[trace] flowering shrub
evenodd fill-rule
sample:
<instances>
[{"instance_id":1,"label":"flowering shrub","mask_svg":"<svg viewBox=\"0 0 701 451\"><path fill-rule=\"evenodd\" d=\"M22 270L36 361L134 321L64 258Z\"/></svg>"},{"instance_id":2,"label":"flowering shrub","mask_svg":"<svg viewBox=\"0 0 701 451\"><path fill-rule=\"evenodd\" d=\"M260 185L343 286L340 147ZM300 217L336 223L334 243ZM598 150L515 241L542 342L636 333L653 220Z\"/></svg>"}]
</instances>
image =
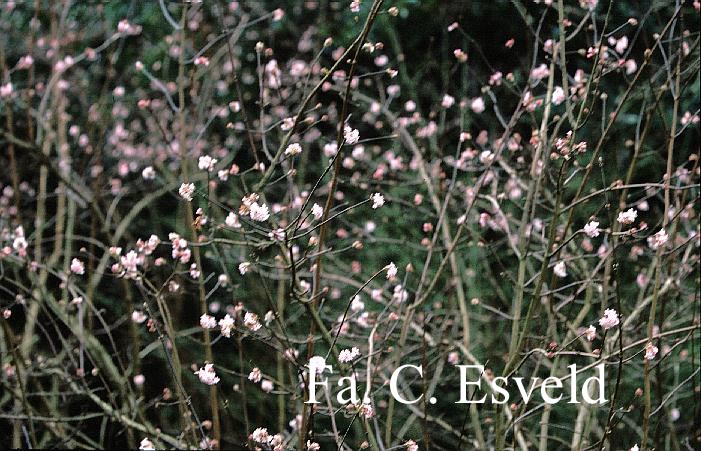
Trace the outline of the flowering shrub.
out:
<instances>
[{"instance_id":1,"label":"flowering shrub","mask_svg":"<svg viewBox=\"0 0 701 451\"><path fill-rule=\"evenodd\" d=\"M699 1L654 3L651 7L593 0L463 3L355 0L351 2L2 2L0 21L0 185L1 421L4 447L295 449L690 449L701 446L699 339ZM572 382L572 397L553 403L552 378ZM604 383L576 385L601 367ZM483 395L501 395L506 400L479 403ZM497 383L516 377L518 388Z\"/></svg>"}]
</instances>

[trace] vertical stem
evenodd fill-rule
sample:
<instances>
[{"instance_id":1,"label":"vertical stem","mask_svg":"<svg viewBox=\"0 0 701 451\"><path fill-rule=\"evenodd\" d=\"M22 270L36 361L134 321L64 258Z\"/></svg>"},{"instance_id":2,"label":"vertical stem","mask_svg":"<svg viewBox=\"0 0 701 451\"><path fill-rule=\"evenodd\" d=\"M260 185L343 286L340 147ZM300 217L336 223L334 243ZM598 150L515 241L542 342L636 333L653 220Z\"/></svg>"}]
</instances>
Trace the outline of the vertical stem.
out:
<instances>
[{"instance_id":1,"label":"vertical stem","mask_svg":"<svg viewBox=\"0 0 701 451\"><path fill-rule=\"evenodd\" d=\"M323 212L322 225L319 232L318 249L319 256L316 260L312 288L313 304L307 307L316 312L317 305L321 292L321 279L322 259L327 227L327 222L333 202L341 162L341 158L337 157L335 161L334 172L329 183L329 189ZM348 105L352 81L356 66L359 53L384 0L374 0L367 18L358 40L355 41L356 46L349 73L342 109L339 118L337 134L338 152L342 152L342 142L344 123L348 113ZM299 437L299 448L304 450L307 433L313 416L313 411L309 413L309 423L307 419L308 403L303 405L302 422ZM315 330L315 324L312 320L310 324L307 347L307 359L312 357L314 347L313 338Z\"/></svg>"},{"instance_id":2,"label":"vertical stem","mask_svg":"<svg viewBox=\"0 0 701 451\"><path fill-rule=\"evenodd\" d=\"M517 280L517 290L512 309L513 318L509 351L509 360L504 369L503 376L508 373L517 359L522 339L520 337L525 336L533 305L539 302L538 288L529 306L529 315L524 322L522 334L520 323L522 306L525 290L525 280L529 238L526 234L526 229L530 222L531 210L531 205L535 196L546 168L548 157L546 150L548 139L548 132L547 127L550 115L552 94L554 87L554 80L555 58L550 63L550 74L548 81L544 112L539 132L539 139L531 169L531 180L519 228L519 262ZM497 412L495 434L497 451L503 449L505 445L505 434L503 430L503 415ZM544 277L548 262L547 256L550 252L555 224L554 221L551 225L551 236L546 249L542 267L540 281ZM542 159L543 164L539 169L538 164Z\"/></svg>"},{"instance_id":3,"label":"vertical stem","mask_svg":"<svg viewBox=\"0 0 701 451\"><path fill-rule=\"evenodd\" d=\"M180 50L178 72L178 95L179 145L181 161L181 173L183 180L188 181L188 148L186 122L185 95L185 45L186 37L185 32L186 28L188 5L184 2L182 13L180 35ZM213 438L219 445L221 442L221 430L218 401L217 386L212 384L209 388L209 393L213 433ZM202 260L198 246L193 246L192 253L199 272L198 281L198 291L200 306L200 315L208 312L202 265ZM194 222L193 205L188 201L186 208L186 219L190 233L191 240L196 243L198 235ZM209 329L203 328L205 358L209 363L214 363Z\"/></svg>"},{"instance_id":4,"label":"vertical stem","mask_svg":"<svg viewBox=\"0 0 701 451\"><path fill-rule=\"evenodd\" d=\"M285 305L284 306L285 294L285 282L283 277L278 284L277 307L277 314L279 318L283 318ZM285 402L285 396L277 396L278 408L278 430L285 430L286 411ZM284 369L285 362L283 357L283 353L278 352L276 356L277 360L276 365L276 379L282 384L285 376Z\"/></svg>"},{"instance_id":5,"label":"vertical stem","mask_svg":"<svg viewBox=\"0 0 701 451\"><path fill-rule=\"evenodd\" d=\"M676 134L680 99L681 59L681 50L680 54L677 58L675 84L675 89L673 95L673 110L671 123L667 146L667 159L666 172L664 178L664 199L663 230L667 227L669 220L670 198L670 183L673 171L673 165L674 143ZM661 275L663 267L662 259L663 255L663 246L659 246L656 251L656 261L655 282L653 294L647 326L647 331L648 339L652 341L653 335L653 330L661 281ZM645 450L647 446L649 431L649 418L651 410L651 398L650 365L647 358L644 363L644 401L643 424L643 435L641 448Z\"/></svg>"}]
</instances>

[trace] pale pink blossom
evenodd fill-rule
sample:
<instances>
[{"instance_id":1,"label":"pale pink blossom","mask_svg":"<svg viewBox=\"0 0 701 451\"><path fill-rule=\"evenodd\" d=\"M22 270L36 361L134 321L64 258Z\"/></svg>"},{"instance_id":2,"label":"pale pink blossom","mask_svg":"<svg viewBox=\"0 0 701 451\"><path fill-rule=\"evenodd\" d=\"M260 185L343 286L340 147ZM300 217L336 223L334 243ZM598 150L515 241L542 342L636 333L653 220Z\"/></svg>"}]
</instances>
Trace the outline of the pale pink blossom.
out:
<instances>
[{"instance_id":1,"label":"pale pink blossom","mask_svg":"<svg viewBox=\"0 0 701 451\"><path fill-rule=\"evenodd\" d=\"M477 97L472 100L470 104L470 108L474 113L478 114L482 113L485 109L485 105L484 101L481 97Z\"/></svg>"},{"instance_id":2,"label":"pale pink blossom","mask_svg":"<svg viewBox=\"0 0 701 451\"><path fill-rule=\"evenodd\" d=\"M392 261L386 268L387 272L386 277L388 279L392 279L396 277L398 272L398 268Z\"/></svg>"},{"instance_id":3,"label":"pale pink blossom","mask_svg":"<svg viewBox=\"0 0 701 451\"><path fill-rule=\"evenodd\" d=\"M155 447L153 443L147 438L143 438L139 446L139 450L146 451L150 451L155 450Z\"/></svg>"},{"instance_id":4,"label":"pale pink blossom","mask_svg":"<svg viewBox=\"0 0 701 451\"><path fill-rule=\"evenodd\" d=\"M235 213L231 212L226 216L225 220L225 224L229 227L234 228L241 228L241 224L238 217Z\"/></svg>"},{"instance_id":5,"label":"pale pink blossom","mask_svg":"<svg viewBox=\"0 0 701 451\"><path fill-rule=\"evenodd\" d=\"M579 0L580 5L583 9L584 8L591 10L594 10L598 4L598 0Z\"/></svg>"},{"instance_id":6,"label":"pale pink blossom","mask_svg":"<svg viewBox=\"0 0 701 451\"><path fill-rule=\"evenodd\" d=\"M144 168L142 172L142 177L146 180L151 180L155 179L156 175L156 173L153 167L151 166L147 166L149 167Z\"/></svg>"},{"instance_id":7,"label":"pale pink blossom","mask_svg":"<svg viewBox=\"0 0 701 451\"><path fill-rule=\"evenodd\" d=\"M145 255L150 255L154 252L157 247L161 242L157 235L152 234L146 242L143 242L141 239L137 240L137 247L139 251Z\"/></svg>"},{"instance_id":8,"label":"pale pink blossom","mask_svg":"<svg viewBox=\"0 0 701 451\"><path fill-rule=\"evenodd\" d=\"M326 359L321 356L314 356L309 359L308 366L310 370L313 368L316 374L321 374L324 372L326 364Z\"/></svg>"},{"instance_id":9,"label":"pale pink blossom","mask_svg":"<svg viewBox=\"0 0 701 451\"><path fill-rule=\"evenodd\" d=\"M623 54L626 50L628 47L629 42L628 38L625 35L616 41L615 45L615 49L618 54Z\"/></svg>"},{"instance_id":10,"label":"pale pink blossom","mask_svg":"<svg viewBox=\"0 0 701 451\"><path fill-rule=\"evenodd\" d=\"M298 155L302 152L302 148L300 144L298 143L293 143L289 145L288 145L284 153L287 156L294 156Z\"/></svg>"},{"instance_id":11,"label":"pale pink blossom","mask_svg":"<svg viewBox=\"0 0 701 451\"><path fill-rule=\"evenodd\" d=\"M373 417L375 413L374 409L371 404L365 403L360 406L359 411L360 415L367 419L371 418Z\"/></svg>"},{"instance_id":12,"label":"pale pink blossom","mask_svg":"<svg viewBox=\"0 0 701 451\"><path fill-rule=\"evenodd\" d=\"M12 83L9 82L3 85L0 85L0 98L5 98L9 97L12 93L13 92L13 88Z\"/></svg>"},{"instance_id":13,"label":"pale pink blossom","mask_svg":"<svg viewBox=\"0 0 701 451\"><path fill-rule=\"evenodd\" d=\"M566 265L564 261L558 261L560 262L556 263L553 269L554 274L559 277L562 278L566 277L567 275Z\"/></svg>"},{"instance_id":14,"label":"pale pink blossom","mask_svg":"<svg viewBox=\"0 0 701 451\"><path fill-rule=\"evenodd\" d=\"M171 254L173 259L179 259L180 263L186 264L189 262L191 255L191 251L187 248L188 244L187 240L183 239L176 233L169 233L169 239L171 240L172 250Z\"/></svg>"},{"instance_id":15,"label":"pale pink blossom","mask_svg":"<svg viewBox=\"0 0 701 451\"><path fill-rule=\"evenodd\" d=\"M22 257L26 256L26 250L28 246L28 243L25 238L23 226L18 226L15 230L15 232L12 247L18 254L18 255Z\"/></svg>"},{"instance_id":16,"label":"pale pink blossom","mask_svg":"<svg viewBox=\"0 0 701 451\"><path fill-rule=\"evenodd\" d=\"M208 385L214 385L218 383L220 379L216 374L212 363L207 363L204 367L194 372L198 377L201 382Z\"/></svg>"},{"instance_id":17,"label":"pale pink blossom","mask_svg":"<svg viewBox=\"0 0 701 451\"><path fill-rule=\"evenodd\" d=\"M261 382L261 388L264 392L269 393L273 391L274 390L274 386L273 382L267 379L266 379Z\"/></svg>"},{"instance_id":18,"label":"pale pink blossom","mask_svg":"<svg viewBox=\"0 0 701 451\"><path fill-rule=\"evenodd\" d=\"M218 324L219 324L221 335L227 338L230 338L232 329L233 330L235 322L233 317L227 313L223 319L219 320Z\"/></svg>"},{"instance_id":19,"label":"pale pink blossom","mask_svg":"<svg viewBox=\"0 0 701 451\"><path fill-rule=\"evenodd\" d=\"M502 82L502 78L503 76L502 72L498 71L496 72L495 72L490 76L489 83L490 86L500 86Z\"/></svg>"},{"instance_id":20,"label":"pale pink blossom","mask_svg":"<svg viewBox=\"0 0 701 451\"><path fill-rule=\"evenodd\" d=\"M547 53L552 54L554 41L551 39L549 39L544 42L543 50Z\"/></svg>"},{"instance_id":21,"label":"pale pink blossom","mask_svg":"<svg viewBox=\"0 0 701 451\"><path fill-rule=\"evenodd\" d=\"M33 65L34 61L33 57L30 55L25 55L20 58L17 64L17 69L21 70L30 68Z\"/></svg>"},{"instance_id":22,"label":"pale pink blossom","mask_svg":"<svg viewBox=\"0 0 701 451\"><path fill-rule=\"evenodd\" d=\"M402 303L408 299L408 293L406 289L400 284L394 287L392 297L392 301L396 303Z\"/></svg>"},{"instance_id":23,"label":"pale pink blossom","mask_svg":"<svg viewBox=\"0 0 701 451\"><path fill-rule=\"evenodd\" d=\"M339 356L339 361L344 363L348 363L360 356L360 351L358 347L353 347L350 349L344 349L340 351Z\"/></svg>"},{"instance_id":24,"label":"pale pink blossom","mask_svg":"<svg viewBox=\"0 0 701 451\"><path fill-rule=\"evenodd\" d=\"M648 342L645 347L645 352L644 359L647 360L653 360L657 354L659 350L652 342Z\"/></svg>"},{"instance_id":25,"label":"pale pink blossom","mask_svg":"<svg viewBox=\"0 0 701 451\"><path fill-rule=\"evenodd\" d=\"M249 380L255 383L259 383L260 382L262 378L262 374L259 368L255 367L256 368L253 368L249 374L248 379Z\"/></svg>"},{"instance_id":26,"label":"pale pink blossom","mask_svg":"<svg viewBox=\"0 0 701 451\"><path fill-rule=\"evenodd\" d=\"M217 163L217 159L215 159L209 156L206 155L204 156L199 157L198 163L198 167L200 170L204 170L208 172L212 172L216 163Z\"/></svg>"},{"instance_id":27,"label":"pale pink blossom","mask_svg":"<svg viewBox=\"0 0 701 451\"><path fill-rule=\"evenodd\" d=\"M591 325L586 329L585 334L585 335L588 341L593 341L596 337L596 328L592 325Z\"/></svg>"},{"instance_id":28,"label":"pale pink blossom","mask_svg":"<svg viewBox=\"0 0 701 451\"><path fill-rule=\"evenodd\" d=\"M137 272L137 265L142 264L143 258L138 255L138 253L131 249L126 255L120 258L120 262L124 269L129 273L133 274Z\"/></svg>"},{"instance_id":29,"label":"pale pink blossom","mask_svg":"<svg viewBox=\"0 0 701 451\"><path fill-rule=\"evenodd\" d=\"M345 126L344 129L344 135L345 143L351 145L356 144L359 140L359 131L356 129L354 129L349 126Z\"/></svg>"},{"instance_id":30,"label":"pale pink blossom","mask_svg":"<svg viewBox=\"0 0 701 451\"><path fill-rule=\"evenodd\" d=\"M312 206L311 212L314 218L317 220L321 219L323 215L323 207L316 203Z\"/></svg>"},{"instance_id":31,"label":"pale pink blossom","mask_svg":"<svg viewBox=\"0 0 701 451\"><path fill-rule=\"evenodd\" d=\"M285 237L285 230L281 228L278 228L268 233L268 236L272 239L276 241L284 241Z\"/></svg>"},{"instance_id":32,"label":"pale pink blossom","mask_svg":"<svg viewBox=\"0 0 701 451\"><path fill-rule=\"evenodd\" d=\"M360 296L361 295L357 295L352 299L350 307L351 311L356 312L364 310L365 306L365 305Z\"/></svg>"},{"instance_id":33,"label":"pale pink blossom","mask_svg":"<svg viewBox=\"0 0 701 451\"><path fill-rule=\"evenodd\" d=\"M79 275L83 275L85 271L85 267L83 262L76 258L73 258L70 265L70 271L75 274Z\"/></svg>"},{"instance_id":34,"label":"pale pink blossom","mask_svg":"<svg viewBox=\"0 0 701 451\"><path fill-rule=\"evenodd\" d=\"M248 312L244 315L243 323L245 327L254 332L258 330L262 327L261 323L259 322L258 315L254 313Z\"/></svg>"},{"instance_id":35,"label":"pale pink blossom","mask_svg":"<svg viewBox=\"0 0 701 451\"><path fill-rule=\"evenodd\" d=\"M558 86L556 86L553 91L551 100L554 105L559 105L565 101L566 99L566 95L562 87Z\"/></svg>"},{"instance_id":36,"label":"pale pink blossom","mask_svg":"<svg viewBox=\"0 0 701 451\"><path fill-rule=\"evenodd\" d=\"M134 310L132 313L131 318L135 323L140 324L146 321L147 317L148 316L144 313L138 310Z\"/></svg>"},{"instance_id":37,"label":"pale pink blossom","mask_svg":"<svg viewBox=\"0 0 701 451\"><path fill-rule=\"evenodd\" d=\"M600 229L598 228L599 224L599 222L595 221L591 221L586 224L585 224L583 229L586 235L592 238L598 237L600 233Z\"/></svg>"},{"instance_id":38,"label":"pale pink blossom","mask_svg":"<svg viewBox=\"0 0 701 451\"><path fill-rule=\"evenodd\" d=\"M623 212L619 212L617 219L618 222L624 225L628 225L633 223L637 217L637 209L631 208Z\"/></svg>"},{"instance_id":39,"label":"pale pink blossom","mask_svg":"<svg viewBox=\"0 0 701 451\"><path fill-rule=\"evenodd\" d=\"M647 285L649 281L649 277L643 273L639 273L636 277L636 284L637 284L639 288L643 288Z\"/></svg>"},{"instance_id":40,"label":"pale pink blossom","mask_svg":"<svg viewBox=\"0 0 701 451\"><path fill-rule=\"evenodd\" d=\"M389 59L386 55L378 55L374 60L375 65L379 67L385 66L388 63Z\"/></svg>"},{"instance_id":41,"label":"pale pink blossom","mask_svg":"<svg viewBox=\"0 0 701 451\"><path fill-rule=\"evenodd\" d=\"M195 190L195 185L192 183L182 183L179 189L179 193L182 198L188 201L192 201L194 192Z\"/></svg>"},{"instance_id":42,"label":"pale pink blossom","mask_svg":"<svg viewBox=\"0 0 701 451\"><path fill-rule=\"evenodd\" d=\"M207 314L203 314L200 318L199 323L202 328L207 329L212 329L216 327L217 326L217 322L215 318L214 317Z\"/></svg>"},{"instance_id":43,"label":"pale pink blossom","mask_svg":"<svg viewBox=\"0 0 701 451\"><path fill-rule=\"evenodd\" d=\"M680 419L681 414L679 409L675 408L674 408L670 410L670 417L673 422L675 422Z\"/></svg>"},{"instance_id":44,"label":"pale pink blossom","mask_svg":"<svg viewBox=\"0 0 701 451\"><path fill-rule=\"evenodd\" d=\"M482 164L487 165L491 164L493 161L495 156L492 152L488 150L485 150L481 152L479 156L479 160Z\"/></svg>"},{"instance_id":45,"label":"pale pink blossom","mask_svg":"<svg viewBox=\"0 0 701 451\"><path fill-rule=\"evenodd\" d=\"M266 428L258 428L253 431L253 432L250 437L254 442L266 444L270 442L271 438Z\"/></svg>"},{"instance_id":46,"label":"pale pink blossom","mask_svg":"<svg viewBox=\"0 0 701 451\"><path fill-rule=\"evenodd\" d=\"M205 56L201 55L194 59L194 65L197 66L202 66L206 67L209 66L210 61L208 60L210 59Z\"/></svg>"},{"instance_id":47,"label":"pale pink blossom","mask_svg":"<svg viewBox=\"0 0 701 451\"><path fill-rule=\"evenodd\" d=\"M129 22L125 19L126 20L121 20L118 24L118 25L117 29L119 33L127 33L129 30L130 26Z\"/></svg>"},{"instance_id":48,"label":"pale pink blossom","mask_svg":"<svg viewBox=\"0 0 701 451\"><path fill-rule=\"evenodd\" d=\"M374 193L371 197L372 203L373 201L372 208L376 209L384 205L385 201L384 197L382 194L378 193Z\"/></svg>"},{"instance_id":49,"label":"pale pink blossom","mask_svg":"<svg viewBox=\"0 0 701 451\"><path fill-rule=\"evenodd\" d=\"M617 312L613 309L606 309L603 317L599 320L599 324L603 329L607 330L612 328L618 325L620 321L619 322L619 317Z\"/></svg>"},{"instance_id":50,"label":"pale pink blossom","mask_svg":"<svg viewBox=\"0 0 701 451\"><path fill-rule=\"evenodd\" d=\"M250 218L255 221L263 222L269 219L270 215L268 206L265 204L260 205L256 202L253 202L250 206Z\"/></svg>"},{"instance_id":51,"label":"pale pink blossom","mask_svg":"<svg viewBox=\"0 0 701 451\"><path fill-rule=\"evenodd\" d=\"M548 67L546 64L542 64L532 70L530 75L533 80L538 81L549 76L550 72Z\"/></svg>"},{"instance_id":52,"label":"pale pink blossom","mask_svg":"<svg viewBox=\"0 0 701 451\"><path fill-rule=\"evenodd\" d=\"M295 361L299 355L299 353L296 349L289 348L284 351L283 356L286 359L290 361Z\"/></svg>"},{"instance_id":53,"label":"pale pink blossom","mask_svg":"<svg viewBox=\"0 0 701 451\"><path fill-rule=\"evenodd\" d=\"M324 155L329 158L333 157L338 151L338 147L336 143L332 142L333 143L328 143L324 145L323 150Z\"/></svg>"},{"instance_id":54,"label":"pale pink blossom","mask_svg":"<svg viewBox=\"0 0 701 451\"><path fill-rule=\"evenodd\" d=\"M466 62L468 58L468 54L461 49L454 49L453 53L458 62L462 63Z\"/></svg>"},{"instance_id":55,"label":"pale pink blossom","mask_svg":"<svg viewBox=\"0 0 701 451\"><path fill-rule=\"evenodd\" d=\"M239 274L240 273L241 275L245 275L249 270L252 265L250 262L243 262L238 265Z\"/></svg>"},{"instance_id":56,"label":"pale pink blossom","mask_svg":"<svg viewBox=\"0 0 701 451\"><path fill-rule=\"evenodd\" d=\"M446 109L451 107L454 103L455 102L455 98L447 94L445 94L442 99L441 106Z\"/></svg>"},{"instance_id":57,"label":"pale pink blossom","mask_svg":"<svg viewBox=\"0 0 701 451\"><path fill-rule=\"evenodd\" d=\"M692 115L691 111L686 111L680 120L681 126L685 126L689 124L695 124L699 123L700 119L699 115L697 114Z\"/></svg>"},{"instance_id":58,"label":"pale pink blossom","mask_svg":"<svg viewBox=\"0 0 701 451\"><path fill-rule=\"evenodd\" d=\"M648 244L652 250L656 250L664 246L668 241L668 235L664 229L660 229L658 232L648 238Z\"/></svg>"},{"instance_id":59,"label":"pale pink blossom","mask_svg":"<svg viewBox=\"0 0 701 451\"><path fill-rule=\"evenodd\" d=\"M459 353L456 351L451 351L448 355L447 359L448 363L452 364L453 365L457 365L459 361Z\"/></svg>"}]
</instances>

